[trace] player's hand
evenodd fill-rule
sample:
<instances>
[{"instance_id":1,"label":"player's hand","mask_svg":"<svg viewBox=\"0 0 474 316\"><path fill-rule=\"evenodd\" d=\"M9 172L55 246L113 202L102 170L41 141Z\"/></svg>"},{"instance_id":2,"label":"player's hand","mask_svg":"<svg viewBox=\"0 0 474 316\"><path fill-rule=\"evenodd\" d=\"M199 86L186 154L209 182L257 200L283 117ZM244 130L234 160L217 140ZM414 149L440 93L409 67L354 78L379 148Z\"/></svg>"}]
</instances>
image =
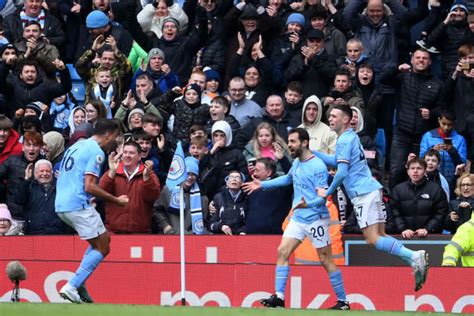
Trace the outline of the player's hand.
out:
<instances>
[{"instance_id":1,"label":"player's hand","mask_svg":"<svg viewBox=\"0 0 474 316\"><path fill-rule=\"evenodd\" d=\"M117 198L117 204L120 206L126 206L129 202L129 197L126 195L122 195Z\"/></svg>"},{"instance_id":2,"label":"player's hand","mask_svg":"<svg viewBox=\"0 0 474 316\"><path fill-rule=\"evenodd\" d=\"M30 180L32 178L33 174L33 169L34 165L33 163L29 163L25 170L25 180Z\"/></svg>"},{"instance_id":3,"label":"player's hand","mask_svg":"<svg viewBox=\"0 0 474 316\"><path fill-rule=\"evenodd\" d=\"M254 181L244 183L242 184L242 188L247 194L251 194L255 191L260 189L261 187L261 181L252 176L253 180Z\"/></svg>"},{"instance_id":4,"label":"player's hand","mask_svg":"<svg viewBox=\"0 0 474 316\"><path fill-rule=\"evenodd\" d=\"M405 230L401 233L401 234L404 239L412 239L414 237L415 233L413 230L409 229Z\"/></svg>"},{"instance_id":5,"label":"player's hand","mask_svg":"<svg viewBox=\"0 0 474 316\"><path fill-rule=\"evenodd\" d=\"M417 229L415 232L415 234L419 237L426 237L428 235L428 231L426 229L420 228L421 229Z\"/></svg>"},{"instance_id":6,"label":"player's hand","mask_svg":"<svg viewBox=\"0 0 474 316\"><path fill-rule=\"evenodd\" d=\"M222 227L222 231L227 235L232 235L232 232L230 227L226 225L223 225Z\"/></svg>"},{"instance_id":7,"label":"player's hand","mask_svg":"<svg viewBox=\"0 0 474 316\"><path fill-rule=\"evenodd\" d=\"M294 212L296 209L301 208L307 208L307 204L303 196L302 199L290 209L290 213Z\"/></svg>"},{"instance_id":8,"label":"player's hand","mask_svg":"<svg viewBox=\"0 0 474 316\"><path fill-rule=\"evenodd\" d=\"M457 213L453 211L454 212L450 212L450 218L451 220L456 222L457 221L459 220L459 217Z\"/></svg>"},{"instance_id":9,"label":"player's hand","mask_svg":"<svg viewBox=\"0 0 474 316\"><path fill-rule=\"evenodd\" d=\"M323 188L316 188L317 195L322 198L326 199L327 197L327 189Z\"/></svg>"}]
</instances>

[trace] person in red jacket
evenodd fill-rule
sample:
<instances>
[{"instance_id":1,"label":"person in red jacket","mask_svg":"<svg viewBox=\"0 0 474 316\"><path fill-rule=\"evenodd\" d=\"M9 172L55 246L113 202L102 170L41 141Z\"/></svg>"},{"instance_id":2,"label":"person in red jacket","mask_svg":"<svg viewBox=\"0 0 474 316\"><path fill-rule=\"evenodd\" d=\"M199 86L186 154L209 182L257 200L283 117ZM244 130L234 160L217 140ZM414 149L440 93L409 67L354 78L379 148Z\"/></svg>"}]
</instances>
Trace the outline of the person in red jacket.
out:
<instances>
[{"instance_id":1,"label":"person in red jacket","mask_svg":"<svg viewBox=\"0 0 474 316\"><path fill-rule=\"evenodd\" d=\"M17 155L22 153L22 145L23 144L19 143L20 135L11 127L13 126L12 122L9 118L2 114L0 114L0 165L11 155Z\"/></svg>"},{"instance_id":2,"label":"person in red jacket","mask_svg":"<svg viewBox=\"0 0 474 316\"><path fill-rule=\"evenodd\" d=\"M144 163L141 162L141 148L139 144L134 141L129 141L124 144L122 153L117 155L114 151L109 157L109 170L101 178L99 184L101 188L110 193L116 195L121 195L126 194L129 198L129 203L124 207L111 203L106 202L105 207L105 223L108 230L114 233L151 233L151 225L153 204L160 194L160 184L158 179L153 170L153 163L150 159Z\"/></svg>"}]
</instances>

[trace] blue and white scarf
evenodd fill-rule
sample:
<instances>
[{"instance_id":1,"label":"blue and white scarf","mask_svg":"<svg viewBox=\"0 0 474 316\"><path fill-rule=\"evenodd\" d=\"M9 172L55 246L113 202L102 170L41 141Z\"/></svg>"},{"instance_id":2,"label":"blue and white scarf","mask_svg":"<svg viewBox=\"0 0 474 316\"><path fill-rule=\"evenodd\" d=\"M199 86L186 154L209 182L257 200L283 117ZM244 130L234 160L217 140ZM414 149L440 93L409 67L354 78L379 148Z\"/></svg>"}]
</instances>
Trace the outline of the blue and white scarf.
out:
<instances>
[{"instance_id":1,"label":"blue and white scarf","mask_svg":"<svg viewBox=\"0 0 474 316\"><path fill-rule=\"evenodd\" d=\"M113 99L114 89L112 84L109 85L106 92L105 98L103 98L101 92L100 85L97 83L94 87L94 95L96 99L101 101L105 107L107 111L107 115L105 116L109 119L113 118L112 114L111 103Z\"/></svg>"},{"instance_id":2,"label":"blue and white scarf","mask_svg":"<svg viewBox=\"0 0 474 316\"><path fill-rule=\"evenodd\" d=\"M27 16L24 10L23 9L20 13L20 17L22 22L22 26L24 29L25 24L30 21L37 21L41 26L41 30L45 29L44 28L45 18L45 13L43 9L42 9L38 17L33 17Z\"/></svg>"},{"instance_id":3,"label":"blue and white scarf","mask_svg":"<svg viewBox=\"0 0 474 316\"><path fill-rule=\"evenodd\" d=\"M192 229L193 233L198 235L204 233L204 227L202 214L202 210L200 189L197 183L194 183L189 192L190 196L190 208L192 223ZM180 209L180 200L179 195L180 191L180 187L176 186L171 192L171 196L170 203L168 210L171 213L179 215Z\"/></svg>"}]
</instances>

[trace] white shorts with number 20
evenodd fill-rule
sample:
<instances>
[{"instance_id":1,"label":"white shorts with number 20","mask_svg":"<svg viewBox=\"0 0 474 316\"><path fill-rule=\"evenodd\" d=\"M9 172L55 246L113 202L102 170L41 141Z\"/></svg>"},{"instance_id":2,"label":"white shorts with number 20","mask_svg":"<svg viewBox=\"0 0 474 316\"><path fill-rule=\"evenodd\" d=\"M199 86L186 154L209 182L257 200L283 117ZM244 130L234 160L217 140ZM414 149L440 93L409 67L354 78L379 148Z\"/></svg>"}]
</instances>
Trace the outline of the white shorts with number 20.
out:
<instances>
[{"instance_id":1,"label":"white shorts with number 20","mask_svg":"<svg viewBox=\"0 0 474 316\"><path fill-rule=\"evenodd\" d=\"M353 209L355 213L358 223L359 227L362 229L375 224L380 223L385 223L386 219L386 213L384 204L382 200L382 193L380 190L376 190L369 193L360 196L354 197L351 201L353 205Z\"/></svg>"},{"instance_id":2,"label":"white shorts with number 20","mask_svg":"<svg viewBox=\"0 0 474 316\"><path fill-rule=\"evenodd\" d=\"M326 219L319 219L309 224L301 223L290 220L283 234L283 238L294 238L303 241L306 236L311 240L312 244L316 248L322 248L326 246L330 245L329 226L330 219L328 218Z\"/></svg>"}]
</instances>

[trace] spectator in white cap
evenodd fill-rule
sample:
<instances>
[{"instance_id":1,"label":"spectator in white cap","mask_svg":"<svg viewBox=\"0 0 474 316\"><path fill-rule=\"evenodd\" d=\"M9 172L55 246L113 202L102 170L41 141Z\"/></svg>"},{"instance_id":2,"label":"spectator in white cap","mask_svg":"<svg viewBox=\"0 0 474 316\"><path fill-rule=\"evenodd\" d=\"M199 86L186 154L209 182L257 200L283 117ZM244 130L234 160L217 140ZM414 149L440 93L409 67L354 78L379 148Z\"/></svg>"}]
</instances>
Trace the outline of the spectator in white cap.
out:
<instances>
[{"instance_id":1,"label":"spectator in white cap","mask_svg":"<svg viewBox=\"0 0 474 316\"><path fill-rule=\"evenodd\" d=\"M154 0L153 3L145 5L145 6L136 17L144 33L145 32L153 32L158 38L162 37L163 22L169 17L173 18L177 20L179 25L179 32L183 33L187 30L188 24L188 18L186 14L182 9L178 3L174 3L173 0Z\"/></svg>"},{"instance_id":2,"label":"spectator in white cap","mask_svg":"<svg viewBox=\"0 0 474 316\"><path fill-rule=\"evenodd\" d=\"M222 120L214 123L212 127L212 147L208 155L207 163L201 171L202 177L201 181L208 196L211 200L218 191L225 185L225 178L231 170L236 170L242 173L244 177L248 178L247 162L241 150L232 145L232 139L233 139L231 127L227 122Z\"/></svg>"}]
</instances>

